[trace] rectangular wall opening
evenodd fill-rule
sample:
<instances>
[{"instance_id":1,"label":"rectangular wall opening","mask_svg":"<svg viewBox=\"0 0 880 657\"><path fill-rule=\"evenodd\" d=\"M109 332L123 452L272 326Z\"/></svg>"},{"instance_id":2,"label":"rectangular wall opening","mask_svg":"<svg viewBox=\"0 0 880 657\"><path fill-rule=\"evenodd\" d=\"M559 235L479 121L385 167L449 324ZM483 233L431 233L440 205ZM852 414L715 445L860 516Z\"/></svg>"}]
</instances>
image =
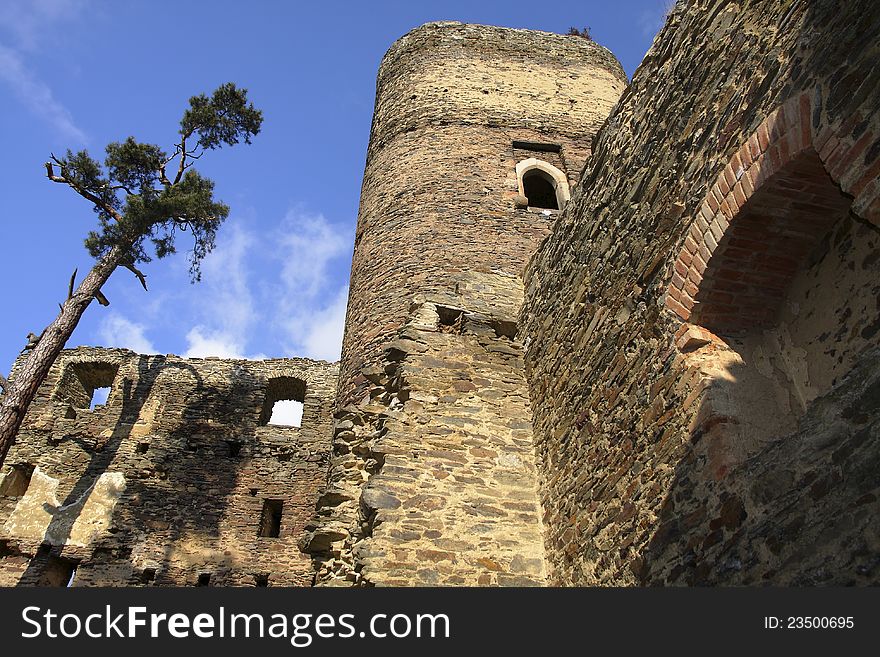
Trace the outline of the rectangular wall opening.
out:
<instances>
[{"instance_id":1,"label":"rectangular wall opening","mask_svg":"<svg viewBox=\"0 0 880 657\"><path fill-rule=\"evenodd\" d=\"M303 410L303 402L295 400L280 400L273 403L272 412L268 424L278 426L286 426L301 427Z\"/></svg>"},{"instance_id":2,"label":"rectangular wall opening","mask_svg":"<svg viewBox=\"0 0 880 657\"><path fill-rule=\"evenodd\" d=\"M502 338L506 338L512 341L515 340L517 331L517 322L501 320L493 320L491 324L497 337Z\"/></svg>"},{"instance_id":3,"label":"rectangular wall opening","mask_svg":"<svg viewBox=\"0 0 880 657\"><path fill-rule=\"evenodd\" d=\"M22 464L16 464L12 466L12 470L7 474L0 485L0 495L11 497L23 497L28 487L34 470L34 466L26 463Z\"/></svg>"},{"instance_id":4,"label":"rectangular wall opening","mask_svg":"<svg viewBox=\"0 0 880 657\"><path fill-rule=\"evenodd\" d=\"M273 499L264 499L263 506L258 533L258 537L278 538L280 535L281 522L283 506L283 500Z\"/></svg>"},{"instance_id":5,"label":"rectangular wall opening","mask_svg":"<svg viewBox=\"0 0 880 657\"><path fill-rule=\"evenodd\" d=\"M210 585L211 575L210 573L199 573L197 581L196 586L205 586L205 587Z\"/></svg>"},{"instance_id":6,"label":"rectangular wall opening","mask_svg":"<svg viewBox=\"0 0 880 657\"><path fill-rule=\"evenodd\" d=\"M78 562L58 556L53 555L49 555L46 560L44 569L38 581L38 586L51 587L72 587L75 576Z\"/></svg>"},{"instance_id":7,"label":"rectangular wall opening","mask_svg":"<svg viewBox=\"0 0 880 657\"><path fill-rule=\"evenodd\" d=\"M56 392L56 398L60 401L68 403L72 409L92 410L98 405L106 404L118 371L119 365L105 362L78 362L67 364L58 385Z\"/></svg>"},{"instance_id":8,"label":"rectangular wall opening","mask_svg":"<svg viewBox=\"0 0 880 657\"><path fill-rule=\"evenodd\" d=\"M561 152L561 145L559 144L536 142L517 140L512 141L513 148L517 149L541 152L548 152L557 153Z\"/></svg>"},{"instance_id":9,"label":"rectangular wall opening","mask_svg":"<svg viewBox=\"0 0 880 657\"><path fill-rule=\"evenodd\" d=\"M106 404L111 389L108 385L103 387L99 387L94 389L90 403L90 410L94 410L96 406L102 406Z\"/></svg>"},{"instance_id":10,"label":"rectangular wall opening","mask_svg":"<svg viewBox=\"0 0 880 657\"><path fill-rule=\"evenodd\" d=\"M269 379L266 388L266 394L261 411L260 420L261 425L300 427L302 423L306 386L303 380L293 377L282 376Z\"/></svg>"},{"instance_id":11,"label":"rectangular wall opening","mask_svg":"<svg viewBox=\"0 0 880 657\"><path fill-rule=\"evenodd\" d=\"M464 320L464 310L437 305L435 306L438 316L438 331L446 333L461 334L463 330Z\"/></svg>"}]
</instances>

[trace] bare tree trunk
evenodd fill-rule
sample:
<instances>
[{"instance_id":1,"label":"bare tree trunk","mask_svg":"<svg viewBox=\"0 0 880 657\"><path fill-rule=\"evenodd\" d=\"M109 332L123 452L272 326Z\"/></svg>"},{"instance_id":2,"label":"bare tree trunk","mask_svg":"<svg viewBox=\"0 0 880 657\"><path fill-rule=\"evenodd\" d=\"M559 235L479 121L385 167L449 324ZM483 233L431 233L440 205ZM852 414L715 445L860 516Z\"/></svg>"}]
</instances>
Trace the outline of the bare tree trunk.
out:
<instances>
[{"instance_id":1,"label":"bare tree trunk","mask_svg":"<svg viewBox=\"0 0 880 657\"><path fill-rule=\"evenodd\" d=\"M34 398L39 387L75 329L83 313L120 262L126 250L117 245L102 257L63 305L58 316L45 330L21 367L11 376L0 400L0 465L2 465L30 404Z\"/></svg>"}]
</instances>

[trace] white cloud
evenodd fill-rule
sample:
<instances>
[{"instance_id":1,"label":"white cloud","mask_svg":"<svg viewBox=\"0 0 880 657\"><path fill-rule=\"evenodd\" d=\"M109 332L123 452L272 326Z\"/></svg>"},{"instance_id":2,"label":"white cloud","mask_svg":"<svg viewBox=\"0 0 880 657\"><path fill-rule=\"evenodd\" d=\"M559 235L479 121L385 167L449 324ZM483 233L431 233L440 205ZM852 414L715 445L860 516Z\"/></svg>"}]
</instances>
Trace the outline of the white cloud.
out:
<instances>
[{"instance_id":1,"label":"white cloud","mask_svg":"<svg viewBox=\"0 0 880 657\"><path fill-rule=\"evenodd\" d=\"M137 317L148 324L173 317L184 339L183 356L264 359L268 351L272 357L304 357L333 361L340 357L348 290L344 276L339 275L338 268L348 266L352 241L348 229L342 229L321 215L294 210L286 215L276 231L249 231L243 220L229 221L219 234L216 249L202 261L202 282L193 286L186 286L162 299L161 309L148 312L146 307ZM143 326L129 322L128 327L139 328L143 337Z\"/></svg>"},{"instance_id":2,"label":"white cloud","mask_svg":"<svg viewBox=\"0 0 880 657\"><path fill-rule=\"evenodd\" d=\"M186 338L188 347L183 356L187 358L214 356L225 358L244 358L242 345L238 339L228 333L207 331L203 326L196 326L188 332Z\"/></svg>"},{"instance_id":3,"label":"white cloud","mask_svg":"<svg viewBox=\"0 0 880 657\"><path fill-rule=\"evenodd\" d=\"M15 45L0 45L0 82L6 85L15 97L33 114L54 127L63 138L82 144L87 142L86 134L76 124L70 112L54 95L51 88L27 65L24 54L42 50L47 43L51 43L54 51L57 47L58 28L83 14L87 4L86 0L4 0L0 5L0 27Z\"/></svg>"},{"instance_id":4,"label":"white cloud","mask_svg":"<svg viewBox=\"0 0 880 657\"><path fill-rule=\"evenodd\" d=\"M183 355L187 357L199 357L214 356L225 358L239 358L260 359L266 357L262 354L246 354L247 342L254 325L260 320L250 284L249 258L258 257L264 247L257 242L256 238L236 223L230 223L222 231L216 247L202 262L202 281L191 290L197 295L196 302L199 322L186 334L187 348Z\"/></svg>"},{"instance_id":5,"label":"white cloud","mask_svg":"<svg viewBox=\"0 0 880 657\"><path fill-rule=\"evenodd\" d=\"M280 241L283 262L281 291L277 297L278 313L276 319L286 333L285 352L316 359L337 360L340 356L348 289L344 283L333 281L332 268L339 265L350 252L352 240L348 232L329 222L323 215L306 213L298 208L289 212L281 226L285 233Z\"/></svg>"},{"instance_id":6,"label":"white cloud","mask_svg":"<svg viewBox=\"0 0 880 657\"><path fill-rule=\"evenodd\" d=\"M334 361L340 359L348 294L348 286L344 286L339 291L331 304L299 322L305 336L299 340L294 340L295 345L299 347L303 355L310 358Z\"/></svg>"},{"instance_id":7,"label":"white cloud","mask_svg":"<svg viewBox=\"0 0 880 657\"><path fill-rule=\"evenodd\" d=\"M313 298L326 287L329 263L350 249L350 236L331 223L322 214L308 214L296 208L288 212L282 224L282 233L279 241L284 261L282 279L288 291L305 298Z\"/></svg>"},{"instance_id":8,"label":"white cloud","mask_svg":"<svg viewBox=\"0 0 880 657\"><path fill-rule=\"evenodd\" d=\"M112 311L101 322L98 329L98 335L105 346L127 348L142 354L158 353L157 350L145 335L145 327L130 320Z\"/></svg>"},{"instance_id":9,"label":"white cloud","mask_svg":"<svg viewBox=\"0 0 880 657\"><path fill-rule=\"evenodd\" d=\"M87 8L88 0L4 0L0 5L0 25L10 33L19 47L25 50L36 50L47 38L47 32L56 23L69 21L82 15Z\"/></svg>"},{"instance_id":10,"label":"white cloud","mask_svg":"<svg viewBox=\"0 0 880 657\"><path fill-rule=\"evenodd\" d=\"M50 88L31 73L25 66L20 56L10 48L0 45L0 81L6 84L19 101L35 115L50 124L65 138L84 144L87 140L85 133L76 125L71 114L61 103L56 100Z\"/></svg>"},{"instance_id":11,"label":"white cloud","mask_svg":"<svg viewBox=\"0 0 880 657\"><path fill-rule=\"evenodd\" d=\"M196 287L200 303L214 326L213 331L234 336L242 342L248 330L256 318L253 295L249 282L249 268L248 259L261 252L264 247L238 223L229 223L222 230L216 247L203 261L201 266L202 280Z\"/></svg>"}]
</instances>

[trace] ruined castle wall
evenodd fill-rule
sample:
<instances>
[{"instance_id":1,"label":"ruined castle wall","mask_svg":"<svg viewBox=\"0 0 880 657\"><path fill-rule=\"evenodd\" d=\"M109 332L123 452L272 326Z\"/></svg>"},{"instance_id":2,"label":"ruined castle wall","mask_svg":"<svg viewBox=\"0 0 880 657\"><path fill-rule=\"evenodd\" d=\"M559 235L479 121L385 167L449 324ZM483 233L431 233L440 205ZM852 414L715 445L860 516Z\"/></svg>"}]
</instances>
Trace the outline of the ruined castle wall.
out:
<instances>
[{"instance_id":1,"label":"ruined castle wall","mask_svg":"<svg viewBox=\"0 0 880 657\"><path fill-rule=\"evenodd\" d=\"M361 196L342 360L339 398L342 405L358 399L366 384L358 373L381 359L381 346L405 324L411 295L453 291L458 272L500 270L517 276L537 244L546 234L551 222L542 214L514 210L513 198L518 192L515 163L530 156L553 160L574 185L589 151L590 141L627 83L620 65L607 50L586 39L537 32L453 23L433 23L414 30L394 44L383 59L378 75L376 104ZM513 140L556 144L562 152L545 154L513 149Z\"/></svg>"},{"instance_id":2,"label":"ruined castle wall","mask_svg":"<svg viewBox=\"0 0 880 657\"><path fill-rule=\"evenodd\" d=\"M521 325L534 418L546 531L548 582L558 584L855 584L877 582L880 545L877 522L880 451L878 300L880 83L880 10L875 2L679 2L596 142L579 190L530 264Z\"/></svg>"},{"instance_id":3,"label":"ruined castle wall","mask_svg":"<svg viewBox=\"0 0 880 657\"><path fill-rule=\"evenodd\" d=\"M0 585L65 584L75 566L74 585L311 585L313 577L312 561L296 547L325 483L337 365L301 359L256 360L184 359L175 356L141 355L125 350L82 347L63 351L32 405L0 474ZM266 425L274 399L301 399L304 409L300 427ZM88 408L93 387L112 386L105 404ZM263 511L266 499L280 514L276 533Z\"/></svg>"},{"instance_id":4,"label":"ruined castle wall","mask_svg":"<svg viewBox=\"0 0 880 657\"><path fill-rule=\"evenodd\" d=\"M444 22L417 28L393 45L380 66L375 111L359 214L342 360L329 490L319 507L319 523L305 544L319 563L317 582L332 585L532 585L545 583L541 518L531 437L531 411L523 373L522 346L516 339L516 319L522 299L521 269L552 224L556 211L522 207L516 163L535 157L561 172L556 184L575 187L593 136L626 84L621 67L605 49L579 37Z\"/></svg>"}]
</instances>

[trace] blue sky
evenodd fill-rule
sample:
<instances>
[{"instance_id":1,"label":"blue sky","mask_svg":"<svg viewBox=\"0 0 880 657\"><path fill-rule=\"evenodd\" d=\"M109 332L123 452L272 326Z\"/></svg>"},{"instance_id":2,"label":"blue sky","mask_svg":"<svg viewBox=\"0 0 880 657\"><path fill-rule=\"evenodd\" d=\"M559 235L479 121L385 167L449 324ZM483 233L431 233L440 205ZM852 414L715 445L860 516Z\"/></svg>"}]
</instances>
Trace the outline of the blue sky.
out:
<instances>
[{"instance_id":1,"label":"blue sky","mask_svg":"<svg viewBox=\"0 0 880 657\"><path fill-rule=\"evenodd\" d=\"M252 144L207 153L197 168L215 180L217 196L232 207L215 250L204 262L202 283L190 285L183 241L180 255L144 266L151 291L144 292L129 271L117 271L103 289L111 304L107 309L92 303L68 344L120 346L143 352L194 356L273 357L296 355L335 360L339 354L354 231L378 65L388 45L410 29L427 21L449 20L564 32L571 26L589 26L595 39L617 55L630 77L662 23L669 0L457 2L321 2L110 0L0 0L0 136L3 148L0 170L0 255L3 265L0 368L5 374L31 331L38 333L54 318L74 267L84 276L92 263L81 242L97 219L86 202L68 189L45 180L43 165L50 153L86 148L101 161L105 144L131 136L173 150L178 123L188 98L230 80L249 89L250 97L264 113L264 127Z\"/></svg>"}]
</instances>

